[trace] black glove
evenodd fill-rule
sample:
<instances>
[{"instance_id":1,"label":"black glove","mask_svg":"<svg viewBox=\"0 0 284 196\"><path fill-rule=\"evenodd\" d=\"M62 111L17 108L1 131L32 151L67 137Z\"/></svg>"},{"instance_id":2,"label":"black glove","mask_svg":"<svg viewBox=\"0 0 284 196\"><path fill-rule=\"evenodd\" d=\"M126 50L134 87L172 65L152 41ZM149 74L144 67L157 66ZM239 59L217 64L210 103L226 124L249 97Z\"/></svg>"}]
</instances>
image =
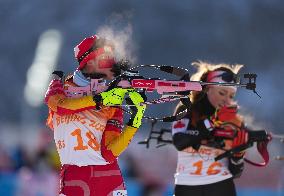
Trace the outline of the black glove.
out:
<instances>
[{"instance_id":1,"label":"black glove","mask_svg":"<svg viewBox=\"0 0 284 196\"><path fill-rule=\"evenodd\" d=\"M209 140L211 138L211 134L209 129L210 128L206 126L208 120L206 118L205 120L201 120L197 122L196 126L198 133L196 136L195 140L195 144L191 146L196 150L198 150L199 149L201 145L201 141L204 140Z\"/></svg>"},{"instance_id":2,"label":"black glove","mask_svg":"<svg viewBox=\"0 0 284 196\"><path fill-rule=\"evenodd\" d=\"M243 156L241 157L234 156L230 158L229 159L229 170L233 176L233 178L239 178L241 175L244 169L244 161Z\"/></svg>"},{"instance_id":3,"label":"black glove","mask_svg":"<svg viewBox=\"0 0 284 196\"><path fill-rule=\"evenodd\" d=\"M173 136L173 143L178 150L180 151L190 146L196 150L198 150L199 149L201 145L201 141L204 140L210 139L211 135L210 134L210 130L208 130L204 122L204 120L201 120L197 122L196 129L193 128L195 127L190 128L184 133L175 133Z\"/></svg>"}]
</instances>

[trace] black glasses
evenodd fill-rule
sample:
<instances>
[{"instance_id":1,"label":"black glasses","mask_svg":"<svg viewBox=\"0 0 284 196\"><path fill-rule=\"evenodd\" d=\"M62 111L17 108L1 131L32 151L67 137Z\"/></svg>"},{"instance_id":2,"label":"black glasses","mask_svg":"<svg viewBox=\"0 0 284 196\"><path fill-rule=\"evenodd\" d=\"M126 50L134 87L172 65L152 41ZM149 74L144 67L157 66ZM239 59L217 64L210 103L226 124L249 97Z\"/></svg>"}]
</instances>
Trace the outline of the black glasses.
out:
<instances>
[{"instance_id":1,"label":"black glasses","mask_svg":"<svg viewBox=\"0 0 284 196\"><path fill-rule=\"evenodd\" d=\"M229 72L225 71L224 72L218 75L216 75L209 79L208 81L210 81L215 78L221 77L222 80L226 82L235 82L235 83L239 82L239 78L236 73L235 75L233 72Z\"/></svg>"},{"instance_id":2,"label":"black glasses","mask_svg":"<svg viewBox=\"0 0 284 196\"><path fill-rule=\"evenodd\" d=\"M221 74L217 77L221 77L223 81L228 82L237 82L238 80L238 76L235 74L231 72L225 72Z\"/></svg>"}]
</instances>

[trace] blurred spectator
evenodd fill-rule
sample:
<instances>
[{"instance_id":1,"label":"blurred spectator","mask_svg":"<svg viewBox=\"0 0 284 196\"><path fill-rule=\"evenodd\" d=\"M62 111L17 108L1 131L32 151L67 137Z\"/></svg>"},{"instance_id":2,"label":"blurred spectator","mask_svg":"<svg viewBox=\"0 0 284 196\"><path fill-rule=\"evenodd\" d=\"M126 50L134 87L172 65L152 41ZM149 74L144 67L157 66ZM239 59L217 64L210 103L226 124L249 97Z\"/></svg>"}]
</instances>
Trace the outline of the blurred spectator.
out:
<instances>
[{"instance_id":1,"label":"blurred spectator","mask_svg":"<svg viewBox=\"0 0 284 196\"><path fill-rule=\"evenodd\" d=\"M0 195L7 196L52 196L57 195L59 186L58 181L59 178L56 171L60 167L58 155L54 146L55 145L51 145L53 141L48 135L47 128L39 131L39 137L36 141L39 142L33 147L31 151L28 151L28 144L24 143L20 145L16 143L14 148L6 146L0 146Z\"/></svg>"},{"instance_id":2,"label":"blurred spectator","mask_svg":"<svg viewBox=\"0 0 284 196\"><path fill-rule=\"evenodd\" d=\"M284 194L284 167L282 167L282 168L279 181L279 195L283 196Z\"/></svg>"},{"instance_id":3,"label":"blurred spectator","mask_svg":"<svg viewBox=\"0 0 284 196\"><path fill-rule=\"evenodd\" d=\"M1 173L7 171L12 171L14 166L14 164L11 158L6 149L4 149L1 145L0 148L0 171Z\"/></svg>"},{"instance_id":4,"label":"blurred spectator","mask_svg":"<svg viewBox=\"0 0 284 196\"><path fill-rule=\"evenodd\" d=\"M176 162L176 154L175 150L172 146L168 146L161 148L155 148L155 144L148 149L141 145L137 145L134 141L130 148L127 150L122 158L126 160L128 168L132 168L127 172L131 177L131 175L136 178L136 182L140 182L139 183L141 187L139 190L141 190L141 196L160 196L165 195L165 192L171 192L172 188L173 180L173 175L175 170ZM137 139L140 141L144 139L143 135L143 138ZM138 135L136 139L140 136Z\"/></svg>"},{"instance_id":5,"label":"blurred spectator","mask_svg":"<svg viewBox=\"0 0 284 196\"><path fill-rule=\"evenodd\" d=\"M16 195L23 196L53 196L58 194L59 186L58 182L59 178L56 171L53 168L49 163L48 158L49 160L48 152L44 150L42 150L38 152L37 153L29 167L23 167L19 172L19 185L18 190Z\"/></svg>"},{"instance_id":6,"label":"blurred spectator","mask_svg":"<svg viewBox=\"0 0 284 196\"><path fill-rule=\"evenodd\" d=\"M12 196L15 194L15 190L17 185L17 178L16 174L13 170L14 168L14 164L11 158L6 149L4 149L1 145L0 147L0 195L7 196Z\"/></svg>"}]
</instances>

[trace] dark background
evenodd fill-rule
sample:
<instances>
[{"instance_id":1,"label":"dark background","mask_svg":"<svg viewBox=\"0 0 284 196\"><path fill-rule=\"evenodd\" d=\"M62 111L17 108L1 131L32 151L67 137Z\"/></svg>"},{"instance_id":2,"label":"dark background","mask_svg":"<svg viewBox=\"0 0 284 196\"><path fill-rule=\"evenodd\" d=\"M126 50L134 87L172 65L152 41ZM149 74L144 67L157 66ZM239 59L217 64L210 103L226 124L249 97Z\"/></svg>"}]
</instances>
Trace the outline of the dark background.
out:
<instances>
[{"instance_id":1,"label":"dark background","mask_svg":"<svg viewBox=\"0 0 284 196\"><path fill-rule=\"evenodd\" d=\"M196 70L190 66L191 62L201 60L217 63L240 64L246 65L240 73L252 72L258 74L257 83L257 91L261 95L261 99L251 92L241 89L237 97L242 112L249 117L249 123L258 128L264 128L271 131L284 134L283 127L284 123L282 119L284 108L283 102L284 50L284 2L280 0L237 0L220 0L216 1L208 0L199 1L189 0L180 0L176 1L164 0L149 1L127 0L112 1L108 0L101 1L87 0L80 1L70 0L44 0L40 1L32 0L23 1L17 0L0 0L0 86L1 90L0 107L0 134L4 146L11 146L11 142L22 143L35 143L36 139L32 137L40 129L44 129L44 125L47 114L47 108L43 104L38 107L32 107L25 101L24 90L27 80L27 71L33 62L39 38L45 32L51 29L56 30L60 33L62 40L59 57L55 68L70 73L76 68L77 64L74 58L73 49L83 38L94 34L105 28L111 29L114 34L127 41L126 56L136 64L164 64L188 68L192 73ZM174 104L159 106L148 107L147 114L153 116L162 116L172 114ZM270 147L272 154L283 153L283 147L276 142L275 146ZM271 161L277 165L277 170L282 169L283 162ZM21 141L20 137L23 133L28 132L28 139ZM145 73L151 75L155 71L146 69ZM148 128L146 124L143 128L146 133ZM164 75L157 73L162 79ZM36 125L37 129L29 128ZM27 131L23 126L29 127ZM170 126L165 124L159 126Z\"/></svg>"}]
</instances>

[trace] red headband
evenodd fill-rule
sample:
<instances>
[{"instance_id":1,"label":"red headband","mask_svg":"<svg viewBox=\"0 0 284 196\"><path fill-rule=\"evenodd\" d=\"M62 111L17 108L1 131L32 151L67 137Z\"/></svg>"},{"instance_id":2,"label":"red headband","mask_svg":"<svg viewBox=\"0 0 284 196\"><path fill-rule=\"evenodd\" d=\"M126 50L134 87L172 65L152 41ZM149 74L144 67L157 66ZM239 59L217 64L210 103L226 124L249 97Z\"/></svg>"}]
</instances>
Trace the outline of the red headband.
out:
<instances>
[{"instance_id":1,"label":"red headband","mask_svg":"<svg viewBox=\"0 0 284 196\"><path fill-rule=\"evenodd\" d=\"M206 81L209 82L217 82L226 83L224 82L226 81L222 80L222 79L221 75L226 72L224 71L210 71L207 76L207 77Z\"/></svg>"}]
</instances>

